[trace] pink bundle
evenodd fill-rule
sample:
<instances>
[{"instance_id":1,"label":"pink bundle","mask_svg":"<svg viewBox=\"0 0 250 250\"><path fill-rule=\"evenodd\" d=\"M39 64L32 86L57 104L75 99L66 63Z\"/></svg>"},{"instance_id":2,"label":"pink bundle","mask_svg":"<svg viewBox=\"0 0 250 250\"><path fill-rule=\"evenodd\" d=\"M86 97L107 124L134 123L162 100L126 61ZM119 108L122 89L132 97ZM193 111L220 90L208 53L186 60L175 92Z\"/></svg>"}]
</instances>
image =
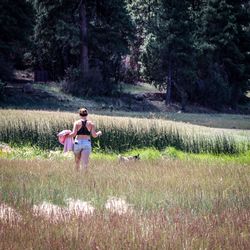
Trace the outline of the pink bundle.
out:
<instances>
[{"instance_id":1,"label":"pink bundle","mask_svg":"<svg viewBox=\"0 0 250 250\"><path fill-rule=\"evenodd\" d=\"M60 142L63 146L66 139L67 135L71 133L71 130L64 130L62 131L57 134L59 142Z\"/></svg>"},{"instance_id":2,"label":"pink bundle","mask_svg":"<svg viewBox=\"0 0 250 250\"><path fill-rule=\"evenodd\" d=\"M69 151L72 151L73 149L73 138L71 137L66 136L71 133L71 130L64 130L62 131L57 134L59 142L63 145L64 145L64 151L65 153Z\"/></svg>"}]
</instances>

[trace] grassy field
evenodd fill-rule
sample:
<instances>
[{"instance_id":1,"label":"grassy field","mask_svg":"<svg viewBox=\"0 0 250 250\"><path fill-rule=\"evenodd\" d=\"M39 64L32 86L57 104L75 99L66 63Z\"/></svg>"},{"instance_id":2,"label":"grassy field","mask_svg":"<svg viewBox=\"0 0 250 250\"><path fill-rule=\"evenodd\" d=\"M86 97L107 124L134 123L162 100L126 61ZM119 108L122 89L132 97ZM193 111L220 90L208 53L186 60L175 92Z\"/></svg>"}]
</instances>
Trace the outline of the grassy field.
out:
<instances>
[{"instance_id":1,"label":"grassy field","mask_svg":"<svg viewBox=\"0 0 250 250\"><path fill-rule=\"evenodd\" d=\"M0 151L0 249L250 249L250 167L249 130L212 128L155 118L122 117L91 115L91 118L104 133L102 140L96 140L88 171L75 172L73 154L63 154L56 137L57 132L63 129L71 129L73 120L77 118L76 114L64 112L30 111L22 110L0 110L0 141L8 142L12 148L10 152ZM118 153L126 155L140 154L141 160L136 162L118 163Z\"/></svg>"},{"instance_id":2,"label":"grassy field","mask_svg":"<svg viewBox=\"0 0 250 250\"><path fill-rule=\"evenodd\" d=\"M136 112L128 109L129 107L128 103L119 101L118 98L95 97L89 98L83 98L75 97L64 93L63 94L61 84L51 82L46 84L41 84L37 83L33 84L33 88L44 91L55 97L54 98L40 99L40 100L36 97L28 96L23 99L19 96L8 98L2 103L0 103L0 107L18 108L23 107L24 109L61 110L76 111L78 108L83 106L88 108L92 112L97 115L103 115L119 117L150 118L154 117L158 119L169 120L174 122L178 121L184 123L198 125L217 128L238 129L250 129L250 116L242 114L223 114L215 113L211 110L211 114L208 114L209 110L205 111L205 113L186 113L174 111L165 110L163 103L160 104L161 109L157 110L159 105L157 105L154 113L146 111L142 112ZM127 84L122 84L119 88L121 93L136 94L150 92L158 92L152 85L146 84L137 85ZM142 102L136 105L144 105ZM133 98L129 101L130 102L134 102ZM112 113L110 110L110 106L112 106ZM151 103L153 108L155 106ZM195 107L193 112L196 110Z\"/></svg>"},{"instance_id":3,"label":"grassy field","mask_svg":"<svg viewBox=\"0 0 250 250\"><path fill-rule=\"evenodd\" d=\"M169 159L151 161L145 160L135 163L124 165L119 164L117 160L92 159L90 167L88 171L76 173L72 165L72 159L43 159L35 158L26 160L17 158L9 159L3 156L0 160L1 195L0 203L15 209L7 215L3 208L0 218L1 249L44 249L49 246L49 249L82 249L83 244L85 249L236 249L248 249L250 242L249 210L250 206L249 192L250 184L250 165L243 164L218 162L213 163L205 161ZM78 202L78 208L70 212L69 200ZM91 213L87 212L86 208L87 204L92 208ZM85 210L79 208L79 204L85 204Z\"/></svg>"},{"instance_id":4,"label":"grassy field","mask_svg":"<svg viewBox=\"0 0 250 250\"><path fill-rule=\"evenodd\" d=\"M235 130L212 128L154 118L149 119L144 118L115 117L95 115L91 115L91 119L95 121L97 127L103 131L103 136L98 140L94 140L94 146L100 150L120 152L135 148L153 147L162 150L168 146L172 146L183 151L197 153L240 153L248 150L250 143L250 130ZM0 121L0 141L14 144L30 144L47 149L53 149L59 146L56 136L58 132L64 129L71 129L74 120L78 116L72 113L60 112L35 111L17 110L0 110L0 114L2 118Z\"/></svg>"},{"instance_id":5,"label":"grassy field","mask_svg":"<svg viewBox=\"0 0 250 250\"><path fill-rule=\"evenodd\" d=\"M97 115L106 115L116 117L125 117L144 118L153 119L151 118L165 120L175 122L180 122L188 125L188 124L208 127L213 128L229 129L236 130L250 130L250 115L230 114L217 114L195 113L189 113L167 112L159 112L155 113L149 112L132 112L114 111L111 113L108 111L93 111Z\"/></svg>"},{"instance_id":6,"label":"grassy field","mask_svg":"<svg viewBox=\"0 0 250 250\"><path fill-rule=\"evenodd\" d=\"M67 99L76 110L77 107L84 106L94 111L94 113L98 115L103 114L115 116L127 116L139 118L144 117L152 118L153 115L156 118L187 123L205 126L210 127L220 128L237 129L250 129L250 115L237 114L203 113L184 113L160 111L154 113L150 112L129 112L123 111L114 105L114 109L112 114L109 109L104 110L100 110L101 106L106 103L107 107L109 106L106 102L111 102L110 101L100 98L99 100L93 99L83 99L74 97L66 94L62 92L61 88L58 84L53 83L49 84L35 84L35 88L45 90L63 100ZM160 92L152 85L144 83L138 85L128 84L120 84L119 88L122 93L136 94L152 92ZM246 95L250 96L250 92Z\"/></svg>"}]
</instances>

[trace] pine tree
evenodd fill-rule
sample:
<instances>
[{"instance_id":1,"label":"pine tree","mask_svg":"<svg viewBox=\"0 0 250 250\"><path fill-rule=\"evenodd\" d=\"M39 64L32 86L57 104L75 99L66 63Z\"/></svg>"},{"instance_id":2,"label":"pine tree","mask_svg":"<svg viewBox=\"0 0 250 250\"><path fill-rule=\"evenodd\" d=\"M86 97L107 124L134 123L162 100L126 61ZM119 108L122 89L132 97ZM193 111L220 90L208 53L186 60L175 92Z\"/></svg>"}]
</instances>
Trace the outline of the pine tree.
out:
<instances>
[{"instance_id":1,"label":"pine tree","mask_svg":"<svg viewBox=\"0 0 250 250\"><path fill-rule=\"evenodd\" d=\"M74 79L82 90L89 93L95 91L106 92L110 91L110 82L118 78L120 62L122 57L128 50L128 42L130 38L131 30L130 20L126 8L124 0L104 0L100 1L80 0L76 0L72 1L68 0L53 1L39 0L32 0L37 12L37 19L34 36L36 45L35 51L35 57L37 60L37 65L55 73L56 77L63 77L66 69L69 68L68 73L69 78ZM98 75L98 80L94 78ZM79 88L75 88L79 93Z\"/></svg>"},{"instance_id":2,"label":"pine tree","mask_svg":"<svg viewBox=\"0 0 250 250\"><path fill-rule=\"evenodd\" d=\"M102 70L104 81L109 81L112 77L115 81L119 81L119 73L120 65L123 55L129 54L129 44L133 37L132 33L133 31L133 26L131 22L130 17L127 11L125 1L123 0L104 0L100 1L97 1L94 9L95 11L95 15L91 24L90 29L90 45L92 49L95 53L92 54L92 58L96 59L102 66Z\"/></svg>"},{"instance_id":3,"label":"pine tree","mask_svg":"<svg viewBox=\"0 0 250 250\"><path fill-rule=\"evenodd\" d=\"M24 0L2 0L0 3L0 25L1 29L0 36L0 79L5 80L10 80L12 64L17 65L20 60L22 60L22 55L26 48L29 43L29 37L32 31L32 25L33 15L31 6Z\"/></svg>"},{"instance_id":4,"label":"pine tree","mask_svg":"<svg viewBox=\"0 0 250 250\"><path fill-rule=\"evenodd\" d=\"M141 51L145 42L145 38L150 34L150 27L152 26L152 22L154 23L155 19L153 18L157 12L158 5L157 0L126 0L128 10L135 28L134 33L134 37L133 42L130 46L130 53L129 57L130 61L130 67L129 72L131 76L127 76L129 82L135 82L140 80L144 77L141 74Z\"/></svg>"},{"instance_id":5,"label":"pine tree","mask_svg":"<svg viewBox=\"0 0 250 250\"><path fill-rule=\"evenodd\" d=\"M247 63L246 60L249 49L244 45L248 39L247 30L247 24L240 21L241 12L245 11L244 5L238 1L232 4L233 1L225 0L208 0L207 4L201 9L200 29L198 33L199 65L199 75L204 84L207 91L206 96L208 103L213 106L220 106L224 104L231 104L235 107L247 86L247 80L248 76L246 68Z\"/></svg>"},{"instance_id":6,"label":"pine tree","mask_svg":"<svg viewBox=\"0 0 250 250\"><path fill-rule=\"evenodd\" d=\"M227 3L232 6L232 12L235 17L236 22L237 36L235 38L235 42L238 51L234 53L235 56L232 60L229 66L232 71L231 73L230 82L232 86L232 90L231 102L233 106L236 106L245 96L246 91L250 89L250 45L249 47L250 41L250 4L248 0L244 0L238 1L227 0ZM231 51L228 52L231 53Z\"/></svg>"},{"instance_id":7,"label":"pine tree","mask_svg":"<svg viewBox=\"0 0 250 250\"><path fill-rule=\"evenodd\" d=\"M147 78L153 80L155 84L161 87L167 87L166 96L166 104L170 104L174 97L180 98L182 103L182 108L185 108L189 93L192 94L194 73L193 64L193 49L192 32L193 26L189 11L190 3L189 1L166 1L162 0L159 3L155 17L155 21L151 28L151 32L145 41L145 51L143 57L144 66L145 68L144 73L146 74Z\"/></svg>"}]
</instances>

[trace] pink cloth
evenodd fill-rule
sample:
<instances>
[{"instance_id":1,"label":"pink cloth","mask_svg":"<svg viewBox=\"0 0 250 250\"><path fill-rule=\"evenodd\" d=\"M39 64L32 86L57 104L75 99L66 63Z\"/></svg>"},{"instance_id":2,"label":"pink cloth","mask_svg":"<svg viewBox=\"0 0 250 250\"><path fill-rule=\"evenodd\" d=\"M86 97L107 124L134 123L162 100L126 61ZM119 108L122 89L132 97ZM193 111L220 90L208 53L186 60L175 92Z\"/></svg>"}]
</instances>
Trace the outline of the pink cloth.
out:
<instances>
[{"instance_id":1,"label":"pink cloth","mask_svg":"<svg viewBox=\"0 0 250 250\"><path fill-rule=\"evenodd\" d=\"M68 152L69 151L73 151L73 146L74 142L72 137L66 137L65 141L64 142L64 153Z\"/></svg>"},{"instance_id":2,"label":"pink cloth","mask_svg":"<svg viewBox=\"0 0 250 250\"><path fill-rule=\"evenodd\" d=\"M69 151L73 151L73 147L74 141L72 137L68 137L67 135L72 132L70 131L72 130L64 130L62 131L57 134L59 142L63 145L64 145L64 151L63 149L64 153L65 153Z\"/></svg>"},{"instance_id":3,"label":"pink cloth","mask_svg":"<svg viewBox=\"0 0 250 250\"><path fill-rule=\"evenodd\" d=\"M57 134L59 142L63 145L64 145L65 140L67 136L67 135L71 133L71 130L64 130L62 131Z\"/></svg>"}]
</instances>

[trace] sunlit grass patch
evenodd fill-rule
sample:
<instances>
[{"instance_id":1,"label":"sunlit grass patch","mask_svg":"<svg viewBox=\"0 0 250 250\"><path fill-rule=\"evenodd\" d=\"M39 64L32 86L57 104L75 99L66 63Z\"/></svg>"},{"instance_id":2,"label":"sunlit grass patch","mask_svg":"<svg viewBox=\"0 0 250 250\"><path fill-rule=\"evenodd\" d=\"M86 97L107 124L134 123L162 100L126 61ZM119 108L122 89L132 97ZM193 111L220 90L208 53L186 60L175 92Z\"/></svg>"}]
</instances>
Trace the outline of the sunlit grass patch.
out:
<instances>
[{"instance_id":1,"label":"sunlit grass patch","mask_svg":"<svg viewBox=\"0 0 250 250\"><path fill-rule=\"evenodd\" d=\"M11 225L16 222L20 222L22 219L21 215L14 209L11 207L5 204L0 202L0 222L4 223L5 224L9 224Z\"/></svg>"},{"instance_id":2,"label":"sunlit grass patch","mask_svg":"<svg viewBox=\"0 0 250 250\"><path fill-rule=\"evenodd\" d=\"M183 161L201 161L213 163L219 163L226 164L230 163L245 164L250 164L250 151L245 152L237 154L221 154L199 153L198 154L192 153L187 153L183 151L177 149L173 147L167 147L163 150L158 150L154 148L135 149L119 153L99 151L100 150L94 150L90 156L91 160L98 162L108 161L113 162L119 162L119 155L126 156L132 156L139 155L140 161L156 161L164 159L165 161L169 159L173 160L175 159ZM16 147L12 147L10 152L0 151L0 158L11 159L44 159L62 161L69 161L74 162L74 156L73 152L63 153L62 147L55 150L43 150L37 147L27 146L20 147L14 146Z\"/></svg>"},{"instance_id":3,"label":"sunlit grass patch","mask_svg":"<svg viewBox=\"0 0 250 250\"><path fill-rule=\"evenodd\" d=\"M225 164L229 163L248 164L250 165L250 152L249 150L243 153L237 154L219 154L199 153L198 154L192 153L187 153L177 149L173 147L168 147L163 151L162 152L162 156L166 158L178 159L182 160L197 161L203 161L213 163L220 163Z\"/></svg>"},{"instance_id":4,"label":"sunlit grass patch","mask_svg":"<svg viewBox=\"0 0 250 250\"><path fill-rule=\"evenodd\" d=\"M133 93L133 94L137 93L154 92L159 92L159 90L152 85L150 84L145 83L143 84L131 84L121 83L123 84L119 84L118 89L119 87L121 91L125 93Z\"/></svg>"}]
</instances>

